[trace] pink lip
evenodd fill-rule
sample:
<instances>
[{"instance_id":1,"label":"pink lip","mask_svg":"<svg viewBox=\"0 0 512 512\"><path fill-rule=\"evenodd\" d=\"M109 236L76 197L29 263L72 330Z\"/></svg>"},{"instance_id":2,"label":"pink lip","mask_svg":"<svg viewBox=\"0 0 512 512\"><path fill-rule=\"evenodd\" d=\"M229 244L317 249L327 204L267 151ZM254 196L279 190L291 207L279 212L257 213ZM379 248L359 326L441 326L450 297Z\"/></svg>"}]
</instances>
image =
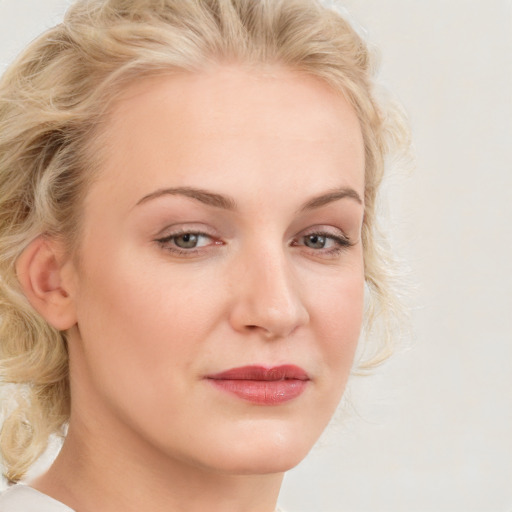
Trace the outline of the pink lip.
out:
<instances>
[{"instance_id":1,"label":"pink lip","mask_svg":"<svg viewBox=\"0 0 512 512\"><path fill-rule=\"evenodd\" d=\"M238 397L259 405L278 405L298 397L305 389L310 378L302 368L292 365L282 365L277 367L267 368L260 366L248 366L236 368L205 377L215 386Z\"/></svg>"}]
</instances>

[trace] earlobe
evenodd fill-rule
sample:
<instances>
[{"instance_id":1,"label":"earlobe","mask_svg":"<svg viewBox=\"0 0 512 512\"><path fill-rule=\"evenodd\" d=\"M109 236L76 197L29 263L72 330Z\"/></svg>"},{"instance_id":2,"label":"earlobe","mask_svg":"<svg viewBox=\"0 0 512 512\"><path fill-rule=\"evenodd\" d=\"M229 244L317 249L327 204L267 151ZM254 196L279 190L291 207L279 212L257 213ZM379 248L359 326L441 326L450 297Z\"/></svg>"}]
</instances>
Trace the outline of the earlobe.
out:
<instances>
[{"instance_id":1,"label":"earlobe","mask_svg":"<svg viewBox=\"0 0 512 512\"><path fill-rule=\"evenodd\" d=\"M65 265L62 261L62 252L58 243L40 236L29 244L17 260L16 265L17 276L25 295L31 304L47 321L51 325L60 330L67 330L76 323L76 318L73 298L69 288L71 283L67 282L64 270Z\"/></svg>"}]
</instances>

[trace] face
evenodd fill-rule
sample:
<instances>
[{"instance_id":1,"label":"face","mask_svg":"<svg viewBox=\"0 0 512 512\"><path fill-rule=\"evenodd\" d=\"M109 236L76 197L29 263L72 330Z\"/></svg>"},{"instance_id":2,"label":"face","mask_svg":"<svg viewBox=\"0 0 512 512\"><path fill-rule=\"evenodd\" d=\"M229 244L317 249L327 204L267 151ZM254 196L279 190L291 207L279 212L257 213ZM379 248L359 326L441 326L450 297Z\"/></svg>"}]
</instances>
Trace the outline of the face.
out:
<instances>
[{"instance_id":1,"label":"face","mask_svg":"<svg viewBox=\"0 0 512 512\"><path fill-rule=\"evenodd\" d=\"M85 197L83 233L74 273L73 298L77 321L70 340L73 421L89 422L89 430L99 429L137 450L152 450L168 460L229 473L266 473L287 470L303 458L324 429L339 401L351 367L361 325L364 275L360 234L364 208L364 149L357 116L345 100L319 81L278 67L259 71L226 66L201 74L147 79L129 88L113 109L104 138L108 141L104 166Z\"/></svg>"}]
</instances>

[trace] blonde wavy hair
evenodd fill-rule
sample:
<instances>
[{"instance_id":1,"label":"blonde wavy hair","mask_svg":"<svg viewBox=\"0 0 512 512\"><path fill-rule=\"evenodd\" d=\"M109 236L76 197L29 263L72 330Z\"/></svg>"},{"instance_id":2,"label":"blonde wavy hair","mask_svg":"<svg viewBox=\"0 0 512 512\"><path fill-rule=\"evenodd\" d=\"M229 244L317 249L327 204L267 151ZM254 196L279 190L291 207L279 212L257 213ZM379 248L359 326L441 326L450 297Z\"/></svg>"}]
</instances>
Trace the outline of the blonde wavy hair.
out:
<instances>
[{"instance_id":1,"label":"blonde wavy hair","mask_svg":"<svg viewBox=\"0 0 512 512\"><path fill-rule=\"evenodd\" d=\"M253 65L275 63L317 77L344 94L358 113L366 151L365 211L363 236L366 283L372 297L367 317L392 318L396 301L390 287L390 256L375 223L376 198L387 156L407 140L401 113L388 101L377 100L374 78L374 60L365 42L339 13L315 0L79 0L70 7L62 23L37 38L6 71L0 83L0 368L2 382L16 384L17 394L15 406L6 411L0 437L0 448L6 478L17 482L46 448L50 434L61 433L69 418L70 402L66 333L57 331L35 312L23 294L16 275L15 262L26 246L40 234L63 238L72 252L79 240L81 204L91 179L101 167L97 150L101 145L101 127L110 104L127 85L146 76L176 71L197 72L213 62L237 62ZM377 364L390 352L390 322L385 320L379 346L372 350L366 366Z\"/></svg>"}]
</instances>

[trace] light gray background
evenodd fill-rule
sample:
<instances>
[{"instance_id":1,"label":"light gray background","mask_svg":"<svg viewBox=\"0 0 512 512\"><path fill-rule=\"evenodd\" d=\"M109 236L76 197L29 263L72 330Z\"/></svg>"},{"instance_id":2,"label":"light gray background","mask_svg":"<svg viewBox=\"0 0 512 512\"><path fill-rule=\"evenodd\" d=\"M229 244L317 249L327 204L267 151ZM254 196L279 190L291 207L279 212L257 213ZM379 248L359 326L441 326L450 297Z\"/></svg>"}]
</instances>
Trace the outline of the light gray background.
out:
<instances>
[{"instance_id":1,"label":"light gray background","mask_svg":"<svg viewBox=\"0 0 512 512\"><path fill-rule=\"evenodd\" d=\"M357 410L298 467L287 475L281 498L282 505L292 512L485 512L512 511L512 208L512 0L347 0L344 4L355 21L365 27L369 40L380 47L382 54L382 79L404 104L411 117L417 158L416 172L407 179L393 181L389 187L395 240L412 269L412 279L417 285L412 297L414 340L371 377L353 379L350 394ZM0 67L4 67L28 40L61 18L66 0L0 0Z\"/></svg>"}]
</instances>

